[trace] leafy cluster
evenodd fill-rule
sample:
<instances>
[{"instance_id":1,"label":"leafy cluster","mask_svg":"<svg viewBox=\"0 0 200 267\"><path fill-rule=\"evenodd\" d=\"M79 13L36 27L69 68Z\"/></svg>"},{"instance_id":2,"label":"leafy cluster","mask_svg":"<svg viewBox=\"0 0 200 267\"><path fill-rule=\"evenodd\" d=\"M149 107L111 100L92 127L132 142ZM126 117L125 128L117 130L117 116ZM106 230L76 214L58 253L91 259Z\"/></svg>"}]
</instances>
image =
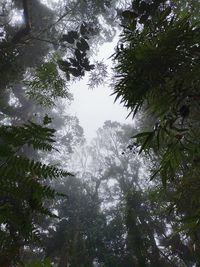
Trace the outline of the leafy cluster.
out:
<instances>
[{"instance_id":1,"label":"leafy cluster","mask_svg":"<svg viewBox=\"0 0 200 267\"><path fill-rule=\"evenodd\" d=\"M66 34L63 34L61 41L63 47L67 44L69 44L73 47L74 51L74 56L69 58L67 59L69 60L60 60L59 59L58 64L61 70L65 72L68 81L69 79L70 81L70 75L74 76L75 77L83 76L85 75L85 71L91 71L95 66L91 64L90 64L89 60L87 56L87 51L89 51L90 47L87 41L85 40L89 39L88 35L92 29L91 28L87 26L88 25L84 23L82 24L81 24L79 32L77 31L70 31Z\"/></svg>"},{"instance_id":2,"label":"leafy cluster","mask_svg":"<svg viewBox=\"0 0 200 267\"><path fill-rule=\"evenodd\" d=\"M39 238L39 233L37 225L37 222L40 215L53 216L49 209L45 205L45 200L54 199L57 193L45 183L45 179L50 178L55 178L65 176L70 174L60 170L53 166L45 165L40 162L25 156L26 155L25 151L27 147L39 150L51 151L53 148L52 144L54 141L54 130L31 122L30 122L21 126L0 126L0 133L0 211L0 265L5 267L6 263L12 264L20 258L20 247L27 246L32 242L36 242Z\"/></svg>"},{"instance_id":3,"label":"leafy cluster","mask_svg":"<svg viewBox=\"0 0 200 267\"><path fill-rule=\"evenodd\" d=\"M52 61L44 63L42 65L36 68L35 74L31 80L29 81L25 81L25 84L28 85L29 90L26 93L29 98L35 100L39 105L44 106L50 107L54 105L54 102L56 98L61 97L65 98L63 97L69 98L69 94L66 88L65 80L60 77L57 67L56 63Z\"/></svg>"},{"instance_id":4,"label":"leafy cluster","mask_svg":"<svg viewBox=\"0 0 200 267\"><path fill-rule=\"evenodd\" d=\"M199 191L198 187L200 170L197 163L200 155L199 144L199 91L200 55L200 24L192 19L191 16L183 12L178 13L173 9L173 5L168 1L154 1L150 2L137 0L133 2L131 9L122 13L124 26L121 42L123 42L123 47L117 51L115 58L118 62L116 68L117 73L114 94L116 94L116 99L120 98L126 107L135 115L142 110L154 117L156 121L154 125L146 125L146 131L134 136L141 145L140 153L143 151L150 154L153 152L156 156L156 161L152 179L158 174L161 178L164 186L173 185L175 189L174 197L171 198L171 202L180 214L184 214L183 219L188 227L195 229L199 227ZM187 191L187 204L185 201Z\"/></svg>"}]
</instances>

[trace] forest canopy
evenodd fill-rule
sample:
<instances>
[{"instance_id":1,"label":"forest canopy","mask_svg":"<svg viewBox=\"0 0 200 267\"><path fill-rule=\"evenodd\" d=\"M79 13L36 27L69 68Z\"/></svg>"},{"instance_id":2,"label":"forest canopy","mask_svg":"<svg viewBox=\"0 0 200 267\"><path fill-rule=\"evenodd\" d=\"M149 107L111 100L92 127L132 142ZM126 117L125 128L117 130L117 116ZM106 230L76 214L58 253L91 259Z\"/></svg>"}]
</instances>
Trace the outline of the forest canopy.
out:
<instances>
[{"instance_id":1,"label":"forest canopy","mask_svg":"<svg viewBox=\"0 0 200 267\"><path fill-rule=\"evenodd\" d=\"M200 29L199 14L200 2L196 0L185 1L145 0L122 1L112 0L43 1L37 0L2 0L0 4L0 133L0 267L119 267L200 266L200 217L199 160L200 156L199 143L199 96ZM113 72L111 92L133 118L133 125L107 120L97 131L92 141L88 142L77 117L69 113L66 106L74 99L69 87L75 82L88 77L88 83L94 87L100 85L108 74L106 64L96 60L93 56L104 42L111 42L119 31L120 36L112 56Z\"/></svg>"}]
</instances>

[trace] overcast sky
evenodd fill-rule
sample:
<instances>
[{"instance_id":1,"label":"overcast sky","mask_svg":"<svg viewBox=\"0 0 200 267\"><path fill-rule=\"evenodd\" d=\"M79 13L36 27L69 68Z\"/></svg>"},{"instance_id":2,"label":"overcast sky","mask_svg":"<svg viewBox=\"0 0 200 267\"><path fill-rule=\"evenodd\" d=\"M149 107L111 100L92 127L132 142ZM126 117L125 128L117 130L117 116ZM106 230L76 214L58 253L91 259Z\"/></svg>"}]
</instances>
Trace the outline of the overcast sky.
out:
<instances>
[{"instance_id":1,"label":"overcast sky","mask_svg":"<svg viewBox=\"0 0 200 267\"><path fill-rule=\"evenodd\" d=\"M84 79L79 82L74 83L70 88L72 93L74 97L74 100L71 105L71 112L78 117L81 125L84 129L85 137L90 140L94 136L97 129L103 125L104 121L108 120L117 121L124 123L133 123L130 116L127 120L128 111L122 105L118 103L114 103L114 96L111 96L112 90L107 86L101 86L92 90L88 88L87 83L87 79ZM110 66L112 63L110 59L108 59L114 52L114 48L117 42L118 38L116 37L112 43L106 43L102 45L98 53L98 59L103 61Z\"/></svg>"}]
</instances>

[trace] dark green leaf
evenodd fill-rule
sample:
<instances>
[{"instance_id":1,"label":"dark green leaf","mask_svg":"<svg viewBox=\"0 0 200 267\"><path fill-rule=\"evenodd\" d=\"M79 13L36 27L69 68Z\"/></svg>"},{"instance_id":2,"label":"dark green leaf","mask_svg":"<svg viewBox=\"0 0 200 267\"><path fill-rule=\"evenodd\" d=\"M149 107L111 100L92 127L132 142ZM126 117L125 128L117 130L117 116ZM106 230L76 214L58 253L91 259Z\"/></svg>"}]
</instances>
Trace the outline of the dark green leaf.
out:
<instances>
[{"instance_id":1,"label":"dark green leaf","mask_svg":"<svg viewBox=\"0 0 200 267\"><path fill-rule=\"evenodd\" d=\"M83 38L82 37L78 43L77 41L77 48L82 51L85 51L90 49L88 44L86 40Z\"/></svg>"}]
</instances>

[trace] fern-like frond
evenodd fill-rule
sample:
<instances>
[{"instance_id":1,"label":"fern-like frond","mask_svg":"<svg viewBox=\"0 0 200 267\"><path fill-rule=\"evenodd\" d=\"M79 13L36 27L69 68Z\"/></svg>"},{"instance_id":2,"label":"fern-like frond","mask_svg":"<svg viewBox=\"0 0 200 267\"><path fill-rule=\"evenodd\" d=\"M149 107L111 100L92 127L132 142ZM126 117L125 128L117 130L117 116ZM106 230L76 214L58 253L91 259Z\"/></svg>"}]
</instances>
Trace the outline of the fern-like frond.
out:
<instances>
[{"instance_id":1,"label":"fern-like frond","mask_svg":"<svg viewBox=\"0 0 200 267\"><path fill-rule=\"evenodd\" d=\"M45 183L46 178L53 179L66 176L71 174L60 169L54 166L44 164L39 161L31 159L23 155L23 149L25 145L34 150L42 150L49 151L53 150L54 136L55 130L30 122L20 126L1 126L0 129L0 227L0 259L7 256L11 262L17 260L19 253L19 248L32 242L38 241L39 235L37 224L37 216L55 216L46 206L45 204L47 200L52 200L57 196L57 192Z\"/></svg>"}]
</instances>

